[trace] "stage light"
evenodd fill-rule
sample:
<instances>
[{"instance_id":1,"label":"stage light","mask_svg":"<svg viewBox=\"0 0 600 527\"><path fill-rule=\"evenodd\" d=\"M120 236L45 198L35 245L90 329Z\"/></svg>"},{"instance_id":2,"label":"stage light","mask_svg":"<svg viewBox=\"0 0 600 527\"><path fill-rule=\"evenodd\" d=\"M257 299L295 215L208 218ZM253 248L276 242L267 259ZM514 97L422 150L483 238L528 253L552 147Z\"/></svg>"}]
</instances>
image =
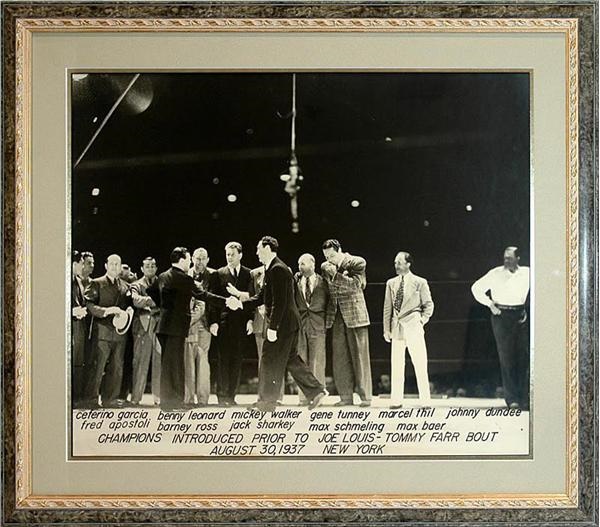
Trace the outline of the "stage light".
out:
<instances>
[{"instance_id":1,"label":"stage light","mask_svg":"<svg viewBox=\"0 0 600 527\"><path fill-rule=\"evenodd\" d=\"M252 128L248 128L246 131L246 134L249 135L253 135L254 131Z\"/></svg>"},{"instance_id":2,"label":"stage light","mask_svg":"<svg viewBox=\"0 0 600 527\"><path fill-rule=\"evenodd\" d=\"M388 136L385 137L385 142L392 142L392 138Z\"/></svg>"},{"instance_id":3,"label":"stage light","mask_svg":"<svg viewBox=\"0 0 600 527\"><path fill-rule=\"evenodd\" d=\"M427 220L426 219L423 223L424 227L428 227L430 226L430 222Z\"/></svg>"},{"instance_id":4,"label":"stage light","mask_svg":"<svg viewBox=\"0 0 600 527\"><path fill-rule=\"evenodd\" d=\"M284 182L286 182L290 180L291 178L292 177L288 174L281 174L280 176L280 180Z\"/></svg>"},{"instance_id":5,"label":"stage light","mask_svg":"<svg viewBox=\"0 0 600 527\"><path fill-rule=\"evenodd\" d=\"M214 185L218 185L220 183L220 179L218 177L214 177L216 178L213 178L212 182Z\"/></svg>"},{"instance_id":6,"label":"stage light","mask_svg":"<svg viewBox=\"0 0 600 527\"><path fill-rule=\"evenodd\" d=\"M92 121L94 123L96 123L98 121L98 117L94 117Z\"/></svg>"},{"instance_id":7,"label":"stage light","mask_svg":"<svg viewBox=\"0 0 600 527\"><path fill-rule=\"evenodd\" d=\"M236 202L238 198L237 197L235 194L231 194L227 196L227 200L231 203L232 203Z\"/></svg>"},{"instance_id":8,"label":"stage light","mask_svg":"<svg viewBox=\"0 0 600 527\"><path fill-rule=\"evenodd\" d=\"M98 188L93 188L91 193L93 197L94 196L99 196L100 192L100 189Z\"/></svg>"},{"instance_id":9,"label":"stage light","mask_svg":"<svg viewBox=\"0 0 600 527\"><path fill-rule=\"evenodd\" d=\"M356 208L360 206L360 202L358 200L354 200L351 202L351 206L354 208Z\"/></svg>"},{"instance_id":10,"label":"stage light","mask_svg":"<svg viewBox=\"0 0 600 527\"><path fill-rule=\"evenodd\" d=\"M465 209L466 209L467 212L471 212L473 209L471 205L466 205Z\"/></svg>"}]
</instances>

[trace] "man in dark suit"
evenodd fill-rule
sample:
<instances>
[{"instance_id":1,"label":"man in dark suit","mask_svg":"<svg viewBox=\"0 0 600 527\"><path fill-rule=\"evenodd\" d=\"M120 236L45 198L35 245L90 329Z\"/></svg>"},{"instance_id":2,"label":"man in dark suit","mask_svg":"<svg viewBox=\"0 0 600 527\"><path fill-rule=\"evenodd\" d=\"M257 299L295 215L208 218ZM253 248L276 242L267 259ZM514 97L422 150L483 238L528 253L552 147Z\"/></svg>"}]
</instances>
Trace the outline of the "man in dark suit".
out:
<instances>
[{"instance_id":1,"label":"man in dark suit","mask_svg":"<svg viewBox=\"0 0 600 527\"><path fill-rule=\"evenodd\" d=\"M253 407L261 411L270 412L275 410L286 368L309 402L309 409L313 409L322 403L327 393L323 385L317 380L303 360L297 354L298 331L300 326L300 318L296 304L294 291L295 287L293 276L288 266L277 257L278 243L275 238L266 235L258 242L257 249L257 257L266 268L263 287L257 295L250 297L248 293L240 291L231 284L227 286L227 291L253 307L265 304L266 335L259 372L258 400Z\"/></svg>"},{"instance_id":2,"label":"man in dark suit","mask_svg":"<svg viewBox=\"0 0 600 527\"><path fill-rule=\"evenodd\" d=\"M184 408L184 358L185 340L189 332L191 317L190 307L192 297L219 306L225 305L225 298L210 293L204 290L188 273L191 261L190 252L184 247L176 247L170 255L171 268L159 275L158 279L147 289L147 293L161 309L157 333L161 347L161 371L160 402L161 408L167 411ZM227 306L233 309L243 307L237 299L227 299Z\"/></svg>"},{"instance_id":3,"label":"man in dark suit","mask_svg":"<svg viewBox=\"0 0 600 527\"><path fill-rule=\"evenodd\" d=\"M86 320L87 310L83 293L83 289L80 281L83 264L83 257L79 251L73 251L72 256L72 279L71 288L72 310L71 326L72 348L71 353L72 375L72 402L74 406L78 406L81 402L83 396L84 382L85 343L87 334L86 329Z\"/></svg>"},{"instance_id":4,"label":"man in dark suit","mask_svg":"<svg viewBox=\"0 0 600 527\"><path fill-rule=\"evenodd\" d=\"M112 320L116 316L120 317L125 315L125 310L129 311L128 316L132 316L131 296L128 284L118 277L121 270L121 259L118 255L114 254L108 257L105 264L106 272L104 276L92 280L86 289L84 294L87 310L93 316L91 329L92 343L92 354L88 378L86 382L86 399L91 407L97 406L99 392L101 391L102 407L119 406L118 398L121 388L123 373L124 354L126 342L126 331L118 331Z\"/></svg>"},{"instance_id":5,"label":"man in dark suit","mask_svg":"<svg viewBox=\"0 0 600 527\"><path fill-rule=\"evenodd\" d=\"M252 319L255 310L246 305L245 309L233 311L225 307L212 309L208 313L211 334L218 337L218 372L217 393L219 404L225 406L235 405L235 396L239 387L244 343L248 335L253 334ZM242 253L242 245L237 242L229 242L225 247L225 253L227 265L218 269L210 279L210 291L216 295L227 296L227 287L230 283L237 289L243 291L249 291L252 283L251 270L241 265Z\"/></svg>"},{"instance_id":6,"label":"man in dark suit","mask_svg":"<svg viewBox=\"0 0 600 527\"><path fill-rule=\"evenodd\" d=\"M303 255L298 259L299 272L296 276L296 299L301 321L298 344L298 354L307 364L314 375L321 384L325 384L326 350L326 313L329 297L328 286L324 279L315 272L315 258L309 253ZM300 404L306 405L308 401L299 393Z\"/></svg>"}]
</instances>

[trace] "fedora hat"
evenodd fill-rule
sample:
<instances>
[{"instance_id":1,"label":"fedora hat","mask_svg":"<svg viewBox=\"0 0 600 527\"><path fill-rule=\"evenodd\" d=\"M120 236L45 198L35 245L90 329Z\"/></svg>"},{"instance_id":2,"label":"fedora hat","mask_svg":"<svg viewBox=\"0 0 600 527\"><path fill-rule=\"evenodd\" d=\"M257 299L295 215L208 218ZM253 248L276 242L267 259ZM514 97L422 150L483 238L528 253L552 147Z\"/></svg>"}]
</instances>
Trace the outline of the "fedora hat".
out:
<instances>
[{"instance_id":1,"label":"fedora hat","mask_svg":"<svg viewBox=\"0 0 600 527\"><path fill-rule=\"evenodd\" d=\"M121 310L116 314L113 317L112 323L116 330L117 334L121 335L125 334L128 330L131 324L133 317L133 310L130 306L125 310Z\"/></svg>"}]
</instances>

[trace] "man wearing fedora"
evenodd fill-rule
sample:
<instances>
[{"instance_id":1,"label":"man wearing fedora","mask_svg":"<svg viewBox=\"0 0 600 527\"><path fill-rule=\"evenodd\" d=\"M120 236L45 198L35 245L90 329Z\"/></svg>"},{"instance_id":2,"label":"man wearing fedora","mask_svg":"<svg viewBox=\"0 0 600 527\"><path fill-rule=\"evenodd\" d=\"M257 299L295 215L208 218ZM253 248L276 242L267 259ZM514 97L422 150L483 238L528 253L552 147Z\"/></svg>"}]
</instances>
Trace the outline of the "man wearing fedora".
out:
<instances>
[{"instance_id":1,"label":"man wearing fedora","mask_svg":"<svg viewBox=\"0 0 600 527\"><path fill-rule=\"evenodd\" d=\"M129 285L119 277L121 269L121 259L119 255L113 254L107 258L105 265L106 275L92 280L86 289L84 295L87 309L93 318L90 331L92 343L92 354L85 394L88 404L92 407L98 406L98 396L101 395L102 407L113 407L122 404L118 399L121 388L123 373L124 354L126 342L126 333L132 318L131 295Z\"/></svg>"}]
</instances>

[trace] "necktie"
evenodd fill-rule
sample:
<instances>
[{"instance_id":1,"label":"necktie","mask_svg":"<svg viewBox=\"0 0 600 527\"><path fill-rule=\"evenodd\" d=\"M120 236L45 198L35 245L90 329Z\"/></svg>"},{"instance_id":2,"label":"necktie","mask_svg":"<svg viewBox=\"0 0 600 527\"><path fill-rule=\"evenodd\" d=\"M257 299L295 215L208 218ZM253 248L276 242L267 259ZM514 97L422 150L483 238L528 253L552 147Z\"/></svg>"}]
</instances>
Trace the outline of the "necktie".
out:
<instances>
[{"instance_id":1,"label":"necktie","mask_svg":"<svg viewBox=\"0 0 600 527\"><path fill-rule=\"evenodd\" d=\"M403 274L394 302L394 308L399 312L400 312L403 300L404 292L404 276Z\"/></svg>"},{"instance_id":2,"label":"necktie","mask_svg":"<svg viewBox=\"0 0 600 527\"><path fill-rule=\"evenodd\" d=\"M309 306L311 302L312 292L310 285L310 279L306 277L305 290L305 296L307 304Z\"/></svg>"}]
</instances>

